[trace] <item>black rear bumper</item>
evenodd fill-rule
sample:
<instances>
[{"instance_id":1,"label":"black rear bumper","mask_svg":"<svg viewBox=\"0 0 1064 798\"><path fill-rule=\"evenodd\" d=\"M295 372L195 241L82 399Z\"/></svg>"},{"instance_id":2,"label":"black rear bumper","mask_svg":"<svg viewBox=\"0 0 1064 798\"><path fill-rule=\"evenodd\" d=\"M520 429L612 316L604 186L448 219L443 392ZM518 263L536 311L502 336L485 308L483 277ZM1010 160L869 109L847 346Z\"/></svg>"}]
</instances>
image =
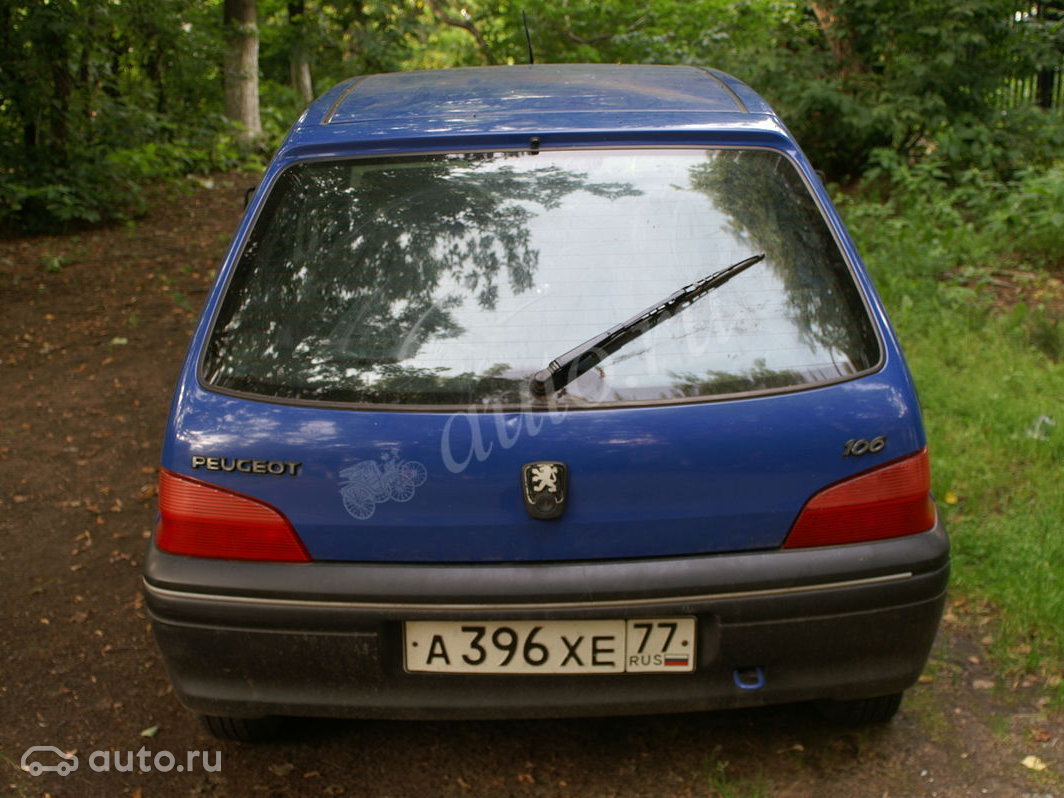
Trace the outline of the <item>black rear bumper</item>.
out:
<instances>
[{"instance_id":1,"label":"black rear bumper","mask_svg":"<svg viewBox=\"0 0 1064 798\"><path fill-rule=\"evenodd\" d=\"M942 613L950 566L946 532L938 528L923 534L879 542L827 548L649 560L554 564L442 566L322 563L281 565L206 560L168 555L151 547L144 580L154 631L179 699L191 709L207 714L256 716L264 714L399 718L535 717L695 711L824 698L858 698L898 692L914 683L925 663ZM510 620L663 617L683 615L698 618L698 666L693 673L551 676L411 674L403 670L402 639L404 620Z\"/></svg>"}]
</instances>

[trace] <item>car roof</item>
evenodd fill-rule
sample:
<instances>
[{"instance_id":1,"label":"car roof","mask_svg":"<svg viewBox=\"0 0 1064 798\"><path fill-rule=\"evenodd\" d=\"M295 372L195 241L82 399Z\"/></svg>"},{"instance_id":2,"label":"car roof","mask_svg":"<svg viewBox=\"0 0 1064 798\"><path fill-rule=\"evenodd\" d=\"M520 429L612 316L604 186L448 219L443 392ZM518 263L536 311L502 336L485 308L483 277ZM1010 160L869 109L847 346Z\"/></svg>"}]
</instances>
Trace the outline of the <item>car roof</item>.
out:
<instances>
[{"instance_id":1,"label":"car roof","mask_svg":"<svg viewBox=\"0 0 1064 798\"><path fill-rule=\"evenodd\" d=\"M288 144L387 139L479 133L545 133L576 130L719 129L766 127L782 133L782 127L767 103L744 83L718 70L687 66L567 64L461 68L361 76L337 85L312 104L297 123Z\"/></svg>"}]
</instances>

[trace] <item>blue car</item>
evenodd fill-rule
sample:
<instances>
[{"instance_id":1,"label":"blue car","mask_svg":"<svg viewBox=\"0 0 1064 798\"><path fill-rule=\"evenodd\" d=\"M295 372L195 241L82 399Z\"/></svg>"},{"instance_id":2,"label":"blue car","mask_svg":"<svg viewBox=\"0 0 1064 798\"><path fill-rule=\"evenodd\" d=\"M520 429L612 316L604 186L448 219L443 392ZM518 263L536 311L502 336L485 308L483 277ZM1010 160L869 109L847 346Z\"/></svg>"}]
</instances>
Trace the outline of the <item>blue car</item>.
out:
<instances>
[{"instance_id":1,"label":"blue car","mask_svg":"<svg viewBox=\"0 0 1064 798\"><path fill-rule=\"evenodd\" d=\"M146 563L145 586L154 632L178 698L220 736L249 740L269 734L280 717L473 718L663 713L814 700L843 722L886 722L922 670L940 620L949 573L949 543L932 501L925 435L912 379L869 276L815 172L770 106L747 86L722 72L685 66L531 65L364 76L338 85L314 103L294 125L255 192L209 296L177 385L162 455L159 519Z\"/></svg>"}]
</instances>

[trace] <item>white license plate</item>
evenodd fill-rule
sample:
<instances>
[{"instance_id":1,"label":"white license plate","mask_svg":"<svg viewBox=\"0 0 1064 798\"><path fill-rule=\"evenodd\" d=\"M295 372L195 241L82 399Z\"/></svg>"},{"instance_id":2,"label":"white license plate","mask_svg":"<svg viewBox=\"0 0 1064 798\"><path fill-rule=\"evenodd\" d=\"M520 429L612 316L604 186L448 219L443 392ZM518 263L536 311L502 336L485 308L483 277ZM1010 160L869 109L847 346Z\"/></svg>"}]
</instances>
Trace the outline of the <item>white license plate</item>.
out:
<instances>
[{"instance_id":1,"label":"white license plate","mask_svg":"<svg viewBox=\"0 0 1064 798\"><path fill-rule=\"evenodd\" d=\"M411 672L456 673L570 674L672 672L691 672L695 666L695 618L657 618L628 620L527 621L409 621L405 623L405 666Z\"/></svg>"}]
</instances>

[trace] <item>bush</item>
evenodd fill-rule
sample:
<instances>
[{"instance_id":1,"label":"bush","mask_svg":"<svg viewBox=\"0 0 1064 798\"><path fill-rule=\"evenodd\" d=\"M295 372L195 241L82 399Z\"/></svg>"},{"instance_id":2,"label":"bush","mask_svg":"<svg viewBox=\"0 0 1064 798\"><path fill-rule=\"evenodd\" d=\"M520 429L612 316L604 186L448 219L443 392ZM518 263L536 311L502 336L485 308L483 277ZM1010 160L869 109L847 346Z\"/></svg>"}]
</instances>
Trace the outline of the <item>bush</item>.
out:
<instances>
[{"instance_id":1,"label":"bush","mask_svg":"<svg viewBox=\"0 0 1064 798\"><path fill-rule=\"evenodd\" d=\"M989 229L1007 240L1012 248L1042 264L1060 266L1064 261L1064 161L1046 170L1031 169L1023 172L1009 187L1000 206L989 216Z\"/></svg>"},{"instance_id":2,"label":"bush","mask_svg":"<svg viewBox=\"0 0 1064 798\"><path fill-rule=\"evenodd\" d=\"M138 186L120 174L111 173L98 161L86 159L77 161L62 169L35 169L24 175L15 174L0 187L0 228L9 231L36 233L77 225L92 224L110 220L126 218L143 210L143 200Z\"/></svg>"},{"instance_id":3,"label":"bush","mask_svg":"<svg viewBox=\"0 0 1064 798\"><path fill-rule=\"evenodd\" d=\"M262 167L261 155L242 148L237 141L234 128L219 116L181 134L171 125L160 125L157 132L160 138L114 149L98 146L88 150L75 152L67 163L53 166L37 164L9 167L5 180L0 183L0 230L21 233L52 232L73 227L125 220L144 214L146 207L142 184L196 174Z\"/></svg>"}]
</instances>

